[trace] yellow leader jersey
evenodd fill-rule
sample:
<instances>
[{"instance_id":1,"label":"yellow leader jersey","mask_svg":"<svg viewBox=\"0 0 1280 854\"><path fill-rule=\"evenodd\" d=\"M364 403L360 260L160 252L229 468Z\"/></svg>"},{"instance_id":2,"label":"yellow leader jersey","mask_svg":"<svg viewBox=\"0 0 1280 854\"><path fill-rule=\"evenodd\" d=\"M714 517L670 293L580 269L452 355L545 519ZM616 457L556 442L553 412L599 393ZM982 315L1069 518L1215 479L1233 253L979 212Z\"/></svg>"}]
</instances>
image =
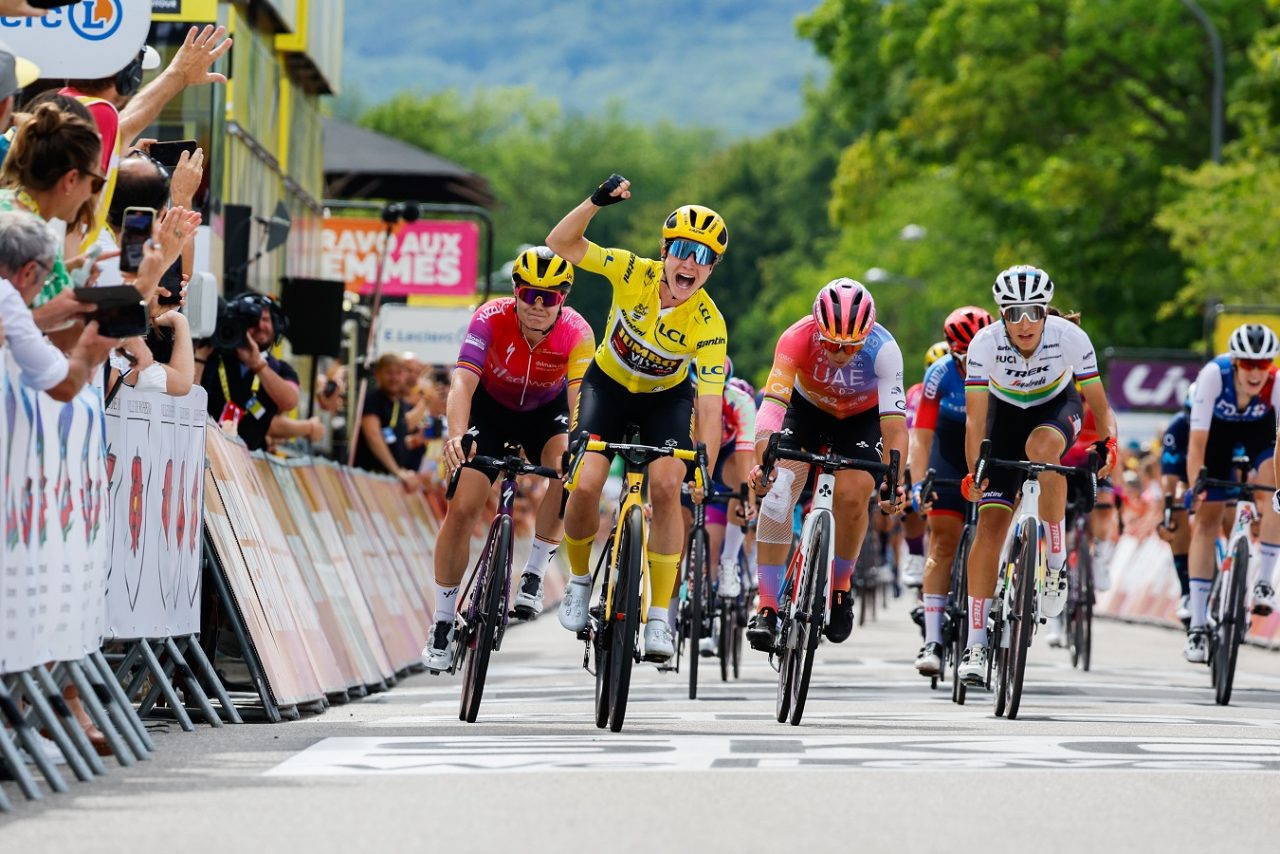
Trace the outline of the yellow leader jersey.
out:
<instances>
[{"instance_id":1,"label":"yellow leader jersey","mask_svg":"<svg viewBox=\"0 0 1280 854\"><path fill-rule=\"evenodd\" d=\"M588 241L588 248L578 267L604 276L612 283L613 293L607 329L593 359L608 376L634 393L654 392L672 388L684 381L690 370L690 361L697 360L697 395L721 396L725 380L724 367L727 345L725 320L703 288L681 305L667 309L660 309L660 288L664 263L615 248L606 249Z\"/></svg>"}]
</instances>

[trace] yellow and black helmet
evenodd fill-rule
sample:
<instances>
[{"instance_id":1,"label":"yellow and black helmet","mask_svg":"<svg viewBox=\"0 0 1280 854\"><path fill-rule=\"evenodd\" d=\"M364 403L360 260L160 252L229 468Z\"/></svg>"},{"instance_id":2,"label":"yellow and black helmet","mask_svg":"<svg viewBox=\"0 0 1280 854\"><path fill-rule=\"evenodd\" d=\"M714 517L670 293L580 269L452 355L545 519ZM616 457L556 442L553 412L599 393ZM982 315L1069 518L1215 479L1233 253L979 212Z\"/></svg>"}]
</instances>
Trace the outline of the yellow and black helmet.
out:
<instances>
[{"instance_id":1,"label":"yellow and black helmet","mask_svg":"<svg viewBox=\"0 0 1280 854\"><path fill-rule=\"evenodd\" d=\"M926 352L924 360L924 365L926 369L933 365L937 361L950 353L950 347L947 341L939 341L930 346Z\"/></svg>"},{"instance_id":2,"label":"yellow and black helmet","mask_svg":"<svg viewBox=\"0 0 1280 854\"><path fill-rule=\"evenodd\" d=\"M665 241L685 238L707 246L718 255L722 255L727 248L728 240L728 230L723 218L715 211L707 207L699 205L685 205L672 212L664 223L662 236Z\"/></svg>"},{"instance_id":3,"label":"yellow and black helmet","mask_svg":"<svg viewBox=\"0 0 1280 854\"><path fill-rule=\"evenodd\" d=\"M526 250L515 260L512 270L512 279L515 286L525 286L553 290L566 290L572 286L574 277L574 266L545 246L536 246Z\"/></svg>"}]
</instances>

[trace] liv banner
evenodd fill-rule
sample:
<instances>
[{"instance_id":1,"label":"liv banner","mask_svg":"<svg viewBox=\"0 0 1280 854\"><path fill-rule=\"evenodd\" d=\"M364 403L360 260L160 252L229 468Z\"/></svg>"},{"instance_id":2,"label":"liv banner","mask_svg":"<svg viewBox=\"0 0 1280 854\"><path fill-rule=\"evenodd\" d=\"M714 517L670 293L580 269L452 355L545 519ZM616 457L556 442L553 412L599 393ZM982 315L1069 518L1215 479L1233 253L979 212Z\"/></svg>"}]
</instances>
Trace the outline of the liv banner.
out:
<instances>
[{"instance_id":1,"label":"liv banner","mask_svg":"<svg viewBox=\"0 0 1280 854\"><path fill-rule=\"evenodd\" d=\"M420 221L401 223L393 229L383 279L383 295L388 296L468 296L475 293L478 250L478 226L471 221ZM379 220L329 217L324 220L322 246L322 278L345 281L347 290L371 295L378 277L381 251L386 241L385 225Z\"/></svg>"},{"instance_id":2,"label":"liv banner","mask_svg":"<svg viewBox=\"0 0 1280 854\"><path fill-rule=\"evenodd\" d=\"M1113 407L1120 411L1141 411L1174 412L1181 408L1189 387L1203 365L1203 361L1179 360L1113 358L1107 364L1107 390Z\"/></svg>"}]
</instances>

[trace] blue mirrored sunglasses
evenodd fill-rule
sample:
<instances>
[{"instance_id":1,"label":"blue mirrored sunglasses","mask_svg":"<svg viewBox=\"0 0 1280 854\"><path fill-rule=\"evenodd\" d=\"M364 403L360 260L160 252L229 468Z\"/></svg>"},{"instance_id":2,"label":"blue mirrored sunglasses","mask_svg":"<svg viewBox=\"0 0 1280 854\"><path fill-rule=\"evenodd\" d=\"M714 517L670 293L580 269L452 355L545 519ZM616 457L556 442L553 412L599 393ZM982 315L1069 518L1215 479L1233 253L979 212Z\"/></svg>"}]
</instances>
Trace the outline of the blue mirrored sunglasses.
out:
<instances>
[{"instance_id":1,"label":"blue mirrored sunglasses","mask_svg":"<svg viewBox=\"0 0 1280 854\"><path fill-rule=\"evenodd\" d=\"M679 260L683 260L693 254L696 262L701 265L709 265L715 262L718 256L709 246L684 238L672 240L668 248L670 253Z\"/></svg>"}]
</instances>

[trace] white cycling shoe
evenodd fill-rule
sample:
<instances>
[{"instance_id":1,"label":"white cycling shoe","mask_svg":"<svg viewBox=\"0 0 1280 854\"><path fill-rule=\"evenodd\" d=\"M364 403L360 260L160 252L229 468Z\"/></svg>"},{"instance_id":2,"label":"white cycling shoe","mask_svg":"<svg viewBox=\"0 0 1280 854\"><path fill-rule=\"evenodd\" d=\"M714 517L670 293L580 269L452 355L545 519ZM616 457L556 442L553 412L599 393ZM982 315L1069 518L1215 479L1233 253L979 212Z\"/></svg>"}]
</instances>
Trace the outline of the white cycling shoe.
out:
<instances>
[{"instance_id":1,"label":"white cycling shoe","mask_svg":"<svg viewBox=\"0 0 1280 854\"><path fill-rule=\"evenodd\" d=\"M1267 616L1277 609L1276 594L1272 586L1263 582L1258 582L1253 589L1253 601L1252 614L1259 616Z\"/></svg>"},{"instance_id":2,"label":"white cycling shoe","mask_svg":"<svg viewBox=\"0 0 1280 854\"><path fill-rule=\"evenodd\" d=\"M665 620L651 618L645 623L644 638L644 660L659 663L665 662L673 656L675 651L673 633Z\"/></svg>"},{"instance_id":3,"label":"white cycling shoe","mask_svg":"<svg viewBox=\"0 0 1280 854\"><path fill-rule=\"evenodd\" d=\"M576 632L580 631L586 627L588 620L589 603L591 590L591 579L588 574L579 581L577 576L573 576L568 584L559 608L559 620L562 626L569 631Z\"/></svg>"},{"instance_id":4,"label":"white cycling shoe","mask_svg":"<svg viewBox=\"0 0 1280 854\"><path fill-rule=\"evenodd\" d=\"M1065 646L1065 620L1061 617L1049 619L1046 628L1046 639L1050 647L1059 648Z\"/></svg>"},{"instance_id":5,"label":"white cycling shoe","mask_svg":"<svg viewBox=\"0 0 1280 854\"><path fill-rule=\"evenodd\" d=\"M922 587L924 579L925 557L921 555L908 555L901 572L901 581L903 585L910 587Z\"/></svg>"},{"instance_id":6,"label":"white cycling shoe","mask_svg":"<svg viewBox=\"0 0 1280 854\"><path fill-rule=\"evenodd\" d=\"M1184 650L1184 658L1190 663L1206 663L1208 656L1208 635L1206 629L1193 629L1188 632L1186 644Z\"/></svg>"},{"instance_id":7,"label":"white cycling shoe","mask_svg":"<svg viewBox=\"0 0 1280 854\"><path fill-rule=\"evenodd\" d=\"M1189 626L1191 616L1190 605L1190 598L1188 594L1180 597L1179 603L1176 610L1176 616L1178 620Z\"/></svg>"},{"instance_id":8,"label":"white cycling shoe","mask_svg":"<svg viewBox=\"0 0 1280 854\"><path fill-rule=\"evenodd\" d=\"M525 620L535 619L543 611L543 579L532 572L525 572L521 577L517 594L515 598L513 609L515 616L520 619Z\"/></svg>"},{"instance_id":9,"label":"white cycling shoe","mask_svg":"<svg viewBox=\"0 0 1280 854\"><path fill-rule=\"evenodd\" d=\"M729 599L736 599L741 591L741 584L738 565L736 561L722 561L719 566L718 581L718 597Z\"/></svg>"},{"instance_id":10,"label":"white cycling shoe","mask_svg":"<svg viewBox=\"0 0 1280 854\"><path fill-rule=\"evenodd\" d=\"M455 627L453 621L438 621L433 626L430 639L423 649L421 655L422 662L427 669L436 673L447 671L453 665Z\"/></svg>"},{"instance_id":11,"label":"white cycling shoe","mask_svg":"<svg viewBox=\"0 0 1280 854\"><path fill-rule=\"evenodd\" d=\"M1051 618L1055 618L1061 615L1065 609L1067 600L1068 586L1066 569L1065 566L1060 570L1046 569L1044 588L1042 599L1042 615Z\"/></svg>"},{"instance_id":12,"label":"white cycling shoe","mask_svg":"<svg viewBox=\"0 0 1280 854\"><path fill-rule=\"evenodd\" d=\"M988 653L986 646L971 646L964 651L958 670L959 679L967 686L974 687L981 687L985 685L988 667L987 661Z\"/></svg>"}]
</instances>

